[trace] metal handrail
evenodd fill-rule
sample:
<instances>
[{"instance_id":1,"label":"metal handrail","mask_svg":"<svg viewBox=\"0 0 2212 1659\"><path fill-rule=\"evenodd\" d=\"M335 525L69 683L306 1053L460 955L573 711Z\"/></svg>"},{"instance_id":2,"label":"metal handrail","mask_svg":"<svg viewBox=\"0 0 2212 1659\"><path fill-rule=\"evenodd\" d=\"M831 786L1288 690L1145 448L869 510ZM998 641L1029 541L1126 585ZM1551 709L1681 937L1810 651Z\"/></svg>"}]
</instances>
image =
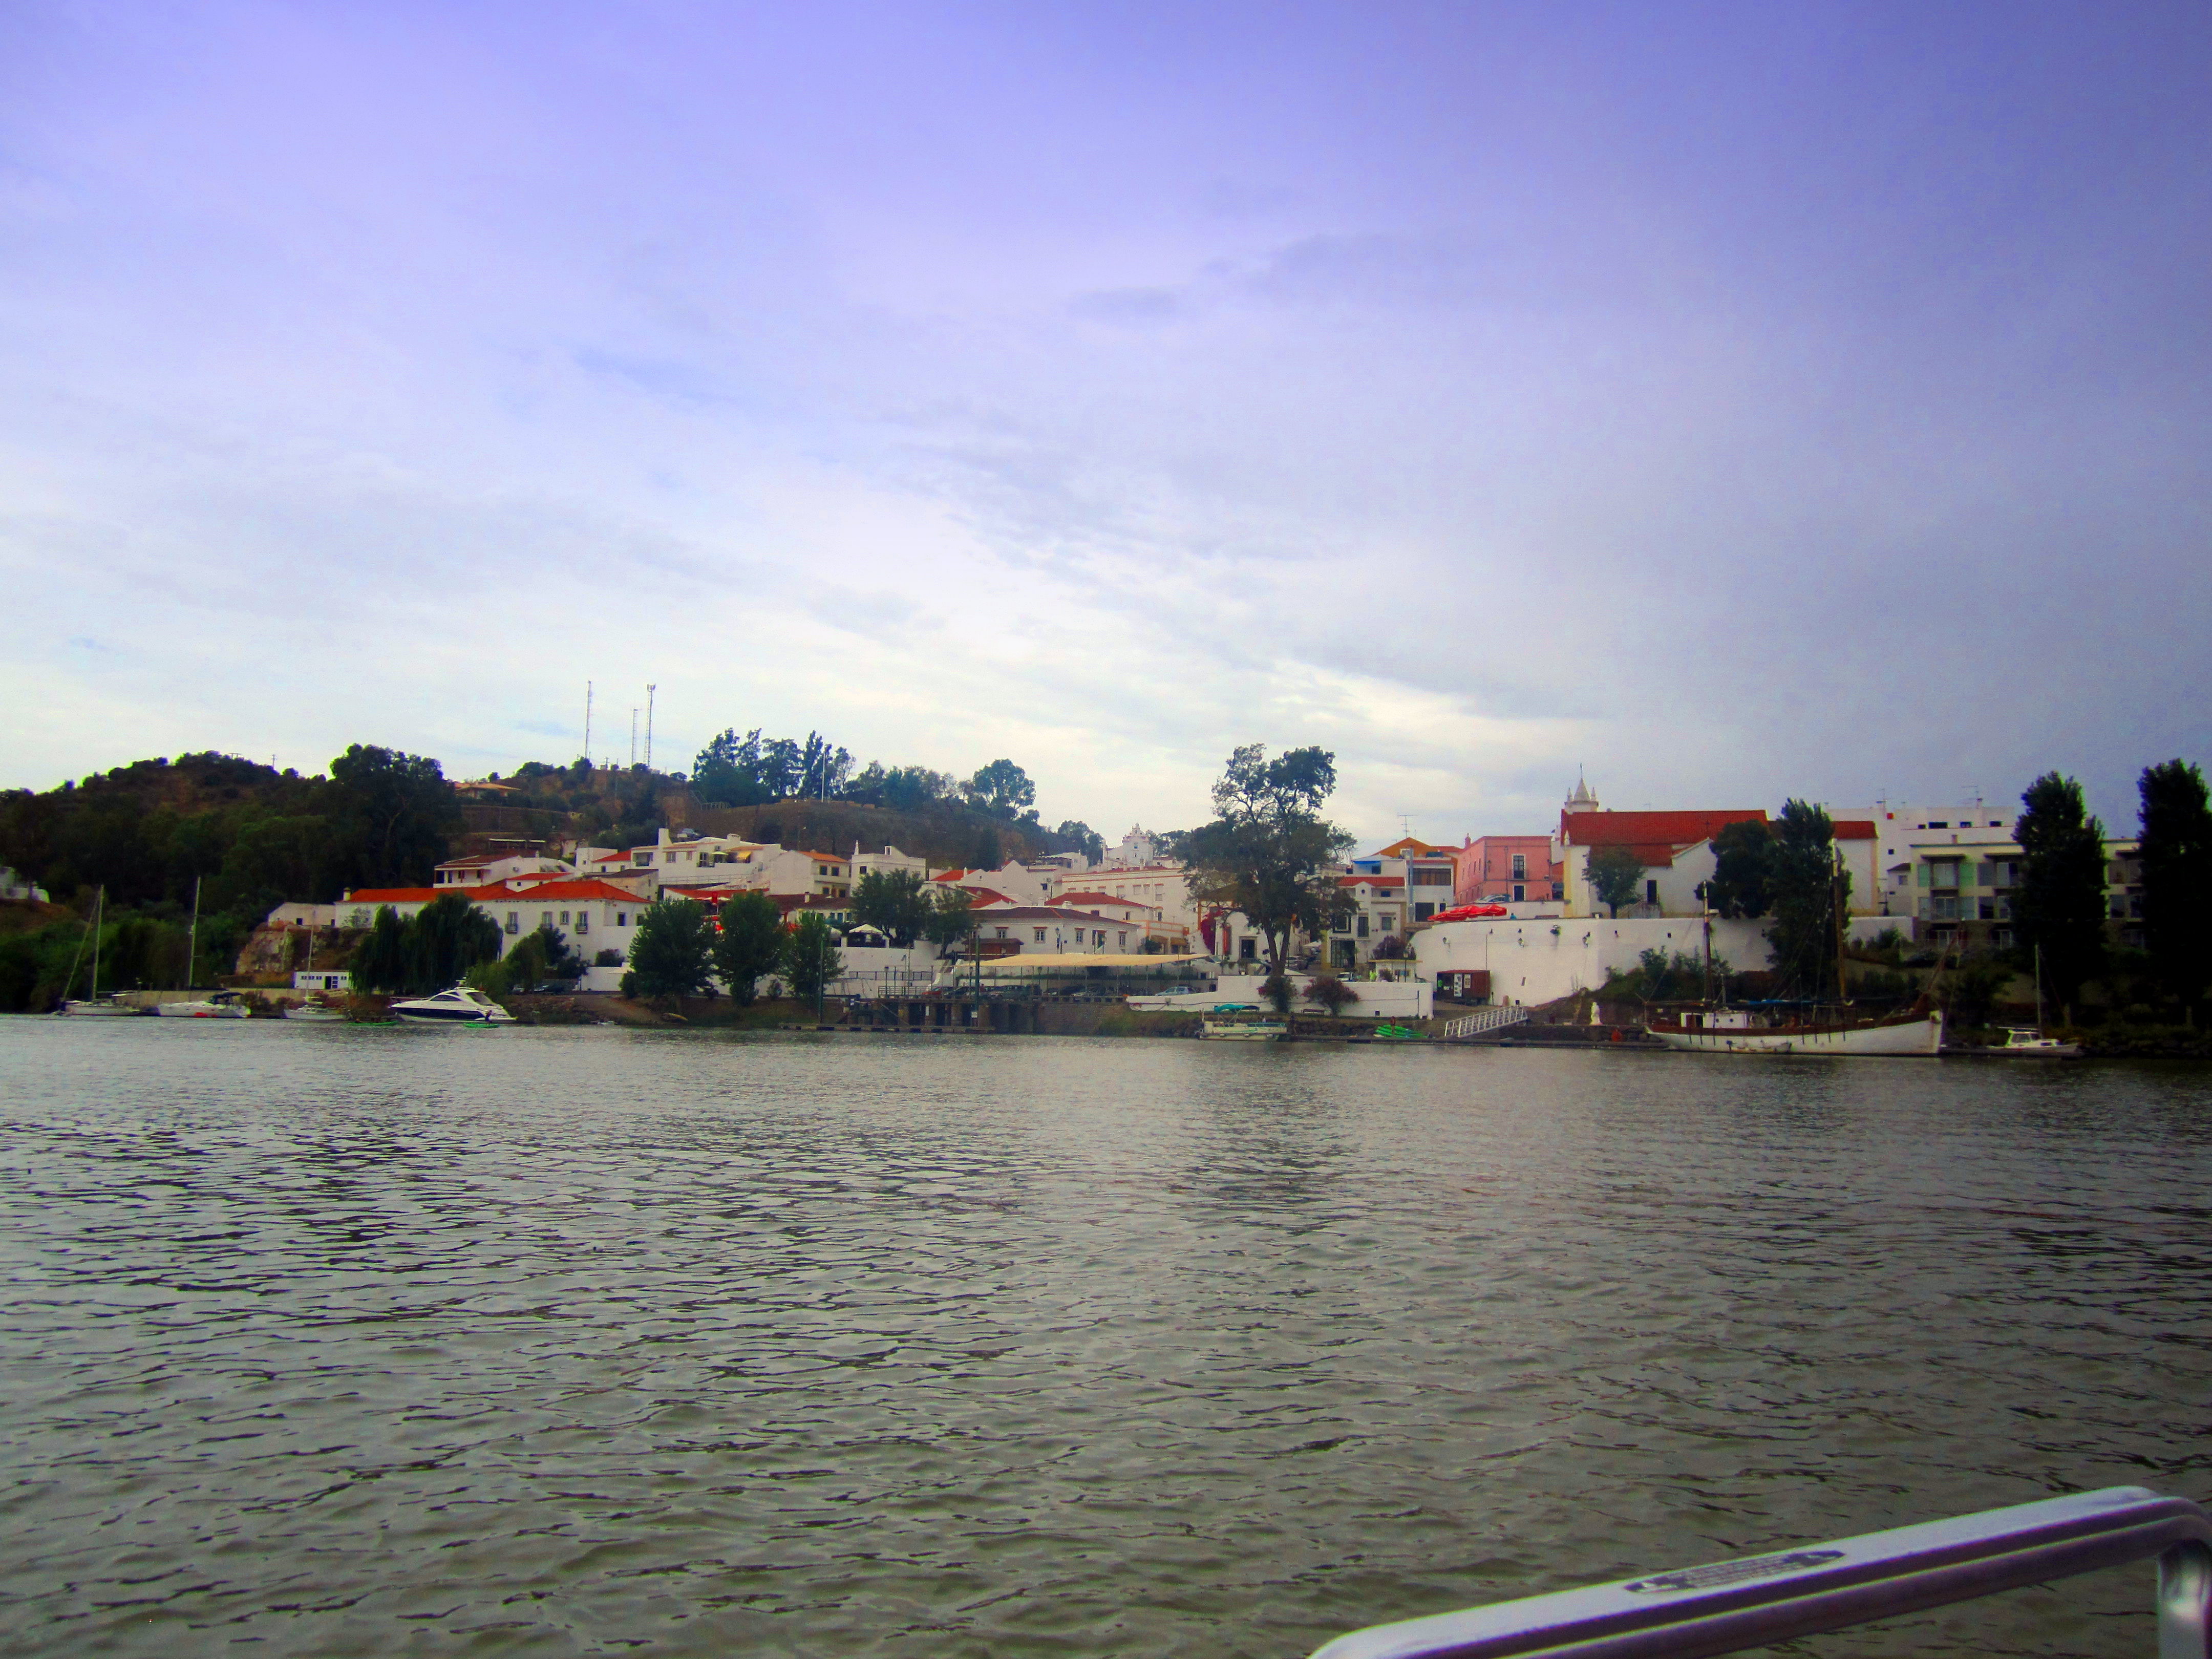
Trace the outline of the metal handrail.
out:
<instances>
[{"instance_id":1,"label":"metal handrail","mask_svg":"<svg viewBox=\"0 0 2212 1659\"><path fill-rule=\"evenodd\" d=\"M1699 1659L1873 1621L2154 1557L2158 1559L2158 1659L2212 1659L2212 1519L2194 1502L2121 1486L1797 1548L1373 1627L1337 1638L1316 1651L1311 1659L1498 1659L1539 1653L1546 1659Z\"/></svg>"}]
</instances>

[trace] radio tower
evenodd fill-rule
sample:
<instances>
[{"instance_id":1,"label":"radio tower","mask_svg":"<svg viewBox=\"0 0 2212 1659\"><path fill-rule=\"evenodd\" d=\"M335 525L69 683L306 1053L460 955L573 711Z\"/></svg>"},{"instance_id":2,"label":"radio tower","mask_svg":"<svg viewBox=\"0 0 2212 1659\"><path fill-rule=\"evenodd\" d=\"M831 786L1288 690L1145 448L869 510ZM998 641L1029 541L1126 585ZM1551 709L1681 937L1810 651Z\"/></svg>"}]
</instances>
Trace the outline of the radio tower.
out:
<instances>
[{"instance_id":1,"label":"radio tower","mask_svg":"<svg viewBox=\"0 0 2212 1659\"><path fill-rule=\"evenodd\" d=\"M586 703L584 726L583 752L588 767L591 745L591 732L592 714L592 684L587 679L586 694Z\"/></svg>"},{"instance_id":2,"label":"radio tower","mask_svg":"<svg viewBox=\"0 0 2212 1659\"><path fill-rule=\"evenodd\" d=\"M647 687L648 699L647 709L645 750L645 762L647 770L652 770L652 735L653 696L658 687L649 684Z\"/></svg>"}]
</instances>

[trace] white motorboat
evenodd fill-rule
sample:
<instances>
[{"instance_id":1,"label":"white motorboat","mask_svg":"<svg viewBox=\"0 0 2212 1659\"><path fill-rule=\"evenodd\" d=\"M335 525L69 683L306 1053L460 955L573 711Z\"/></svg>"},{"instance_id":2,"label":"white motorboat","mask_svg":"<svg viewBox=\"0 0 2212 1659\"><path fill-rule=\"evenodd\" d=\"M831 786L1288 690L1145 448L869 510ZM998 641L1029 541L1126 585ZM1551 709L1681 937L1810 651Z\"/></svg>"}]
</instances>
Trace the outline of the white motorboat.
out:
<instances>
[{"instance_id":1,"label":"white motorboat","mask_svg":"<svg viewBox=\"0 0 2212 1659\"><path fill-rule=\"evenodd\" d=\"M401 1022L446 1025L488 1025L515 1023L514 1016L482 991L465 985L457 985L428 997L394 1002L390 1012Z\"/></svg>"},{"instance_id":2,"label":"white motorboat","mask_svg":"<svg viewBox=\"0 0 2212 1659\"><path fill-rule=\"evenodd\" d=\"M344 1008L323 1002L311 1000L289 1006L283 1015L286 1019L308 1023L343 1023L349 1018Z\"/></svg>"},{"instance_id":3,"label":"white motorboat","mask_svg":"<svg viewBox=\"0 0 2212 1659\"><path fill-rule=\"evenodd\" d=\"M2080 1058L2084 1053L2081 1045L2048 1036L2037 1027L2006 1027L1998 1029L2001 1041L1987 1044L1958 1046L1946 1051L1951 1054L1972 1057L2055 1060Z\"/></svg>"},{"instance_id":4,"label":"white motorboat","mask_svg":"<svg viewBox=\"0 0 2212 1659\"><path fill-rule=\"evenodd\" d=\"M133 1005L117 1002L112 995L104 998L65 1000L55 1012L74 1018L99 1017L143 1017L151 1011Z\"/></svg>"},{"instance_id":5,"label":"white motorboat","mask_svg":"<svg viewBox=\"0 0 2212 1659\"><path fill-rule=\"evenodd\" d=\"M1752 1012L1736 1007L1687 1012L1676 1021L1652 1021L1646 1029L1670 1049L1705 1053L1860 1057L1887 1056L1935 1056L1941 1049L1942 1016L1940 1011L1915 1012L1871 1019L1821 1021L1817 1018L1760 1024Z\"/></svg>"},{"instance_id":6,"label":"white motorboat","mask_svg":"<svg viewBox=\"0 0 2212 1659\"><path fill-rule=\"evenodd\" d=\"M1281 1020L1223 1020L1209 1018L1202 1022L1201 1036L1206 1040L1258 1042L1279 1040L1287 1035L1287 1022Z\"/></svg>"},{"instance_id":7,"label":"white motorboat","mask_svg":"<svg viewBox=\"0 0 2212 1659\"><path fill-rule=\"evenodd\" d=\"M167 1002L155 1005L150 1012L162 1018L207 1019L244 1019L249 1017L249 1011L234 992L220 992L210 998Z\"/></svg>"}]
</instances>

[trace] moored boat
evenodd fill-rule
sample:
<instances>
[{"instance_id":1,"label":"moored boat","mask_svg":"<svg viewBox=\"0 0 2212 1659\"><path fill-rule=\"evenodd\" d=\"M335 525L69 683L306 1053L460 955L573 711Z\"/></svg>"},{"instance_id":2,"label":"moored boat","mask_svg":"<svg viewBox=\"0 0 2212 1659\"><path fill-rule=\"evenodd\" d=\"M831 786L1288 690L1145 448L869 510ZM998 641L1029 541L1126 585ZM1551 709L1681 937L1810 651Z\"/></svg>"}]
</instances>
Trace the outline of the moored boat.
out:
<instances>
[{"instance_id":1,"label":"moored boat","mask_svg":"<svg viewBox=\"0 0 2212 1659\"><path fill-rule=\"evenodd\" d=\"M457 985L428 997L393 1002L390 1012L404 1023L454 1025L488 1025L515 1023L514 1016L483 992L465 985Z\"/></svg>"},{"instance_id":2,"label":"moored boat","mask_svg":"<svg viewBox=\"0 0 2212 1659\"><path fill-rule=\"evenodd\" d=\"M2080 1044L2050 1036L2036 1027L1999 1027L2002 1042L1986 1044L1954 1046L1947 1053L1978 1057L2029 1059L2069 1059L2081 1057L2085 1051Z\"/></svg>"},{"instance_id":3,"label":"moored boat","mask_svg":"<svg viewBox=\"0 0 2212 1659\"><path fill-rule=\"evenodd\" d=\"M1871 1057L1935 1056L1941 1050L1942 1016L1939 1010L1917 1010L1873 1018L1823 1020L1817 1017L1760 1023L1751 1011L1740 1008L1715 1008L1686 1012L1674 1021L1652 1020L1645 1028L1668 1048L1689 1052L1765 1054Z\"/></svg>"},{"instance_id":4,"label":"moored boat","mask_svg":"<svg viewBox=\"0 0 2212 1659\"><path fill-rule=\"evenodd\" d=\"M1281 1020L1233 1020L1208 1018L1202 1022L1201 1037L1207 1040L1256 1042L1279 1040L1287 1035L1287 1022Z\"/></svg>"},{"instance_id":5,"label":"moored boat","mask_svg":"<svg viewBox=\"0 0 2212 1659\"><path fill-rule=\"evenodd\" d=\"M210 998L165 1002L155 1005L149 1012L161 1018L209 1019L244 1019L249 1017L249 1011L234 992L218 992Z\"/></svg>"}]
</instances>

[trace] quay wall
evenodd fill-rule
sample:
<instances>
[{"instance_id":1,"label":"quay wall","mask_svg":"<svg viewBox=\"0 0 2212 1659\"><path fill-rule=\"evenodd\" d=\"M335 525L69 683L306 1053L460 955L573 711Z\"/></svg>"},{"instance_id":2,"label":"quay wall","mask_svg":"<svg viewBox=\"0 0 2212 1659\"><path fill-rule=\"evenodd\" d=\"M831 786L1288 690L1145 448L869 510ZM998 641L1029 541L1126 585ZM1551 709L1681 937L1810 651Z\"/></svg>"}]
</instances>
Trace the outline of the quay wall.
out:
<instances>
[{"instance_id":1,"label":"quay wall","mask_svg":"<svg viewBox=\"0 0 2212 1659\"><path fill-rule=\"evenodd\" d=\"M1486 969L1491 973L1492 1000L1497 1006L1541 1005L1600 987L1616 971L1634 968L1642 952L1651 948L1698 957L1705 951L1705 919L1692 917L1619 918L1578 917L1475 920L1432 925L1413 935L1415 959L1425 975L1451 969ZM1735 970L1762 969L1770 965L1765 921L1734 921L1711 920L1712 951Z\"/></svg>"}]
</instances>

